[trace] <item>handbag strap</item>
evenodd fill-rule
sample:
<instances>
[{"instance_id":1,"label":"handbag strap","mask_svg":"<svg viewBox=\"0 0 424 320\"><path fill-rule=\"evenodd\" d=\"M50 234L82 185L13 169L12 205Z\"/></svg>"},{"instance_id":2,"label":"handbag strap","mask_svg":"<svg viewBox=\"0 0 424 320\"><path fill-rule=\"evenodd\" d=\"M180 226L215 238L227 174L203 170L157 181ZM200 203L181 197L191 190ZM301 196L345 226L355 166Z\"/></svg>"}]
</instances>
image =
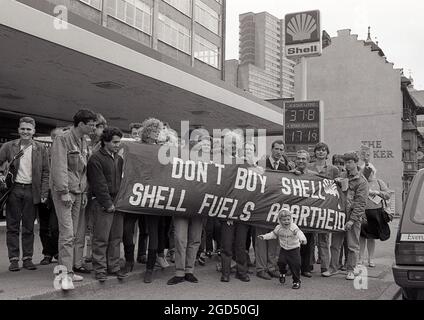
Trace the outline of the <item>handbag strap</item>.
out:
<instances>
[{"instance_id":1,"label":"handbag strap","mask_svg":"<svg viewBox=\"0 0 424 320\"><path fill-rule=\"evenodd\" d=\"M382 208L387 207L387 201L383 198L381 196L382 200ZM380 179L377 179L377 180L379 187L380 191L383 191L381 187Z\"/></svg>"},{"instance_id":2,"label":"handbag strap","mask_svg":"<svg viewBox=\"0 0 424 320\"><path fill-rule=\"evenodd\" d=\"M10 162L6 171L5 174L6 175L10 172L10 168L13 163L24 155L25 150L32 146L32 142L30 143L22 149L13 157L11 162Z\"/></svg>"},{"instance_id":3,"label":"handbag strap","mask_svg":"<svg viewBox=\"0 0 424 320\"><path fill-rule=\"evenodd\" d=\"M381 186L380 179L377 179L377 180L379 187L380 191L382 191Z\"/></svg>"},{"instance_id":4,"label":"handbag strap","mask_svg":"<svg viewBox=\"0 0 424 320\"><path fill-rule=\"evenodd\" d=\"M32 147L32 142L30 143L18 152L13 158L11 162L12 163L23 156L26 149L28 149L31 145Z\"/></svg>"}]
</instances>

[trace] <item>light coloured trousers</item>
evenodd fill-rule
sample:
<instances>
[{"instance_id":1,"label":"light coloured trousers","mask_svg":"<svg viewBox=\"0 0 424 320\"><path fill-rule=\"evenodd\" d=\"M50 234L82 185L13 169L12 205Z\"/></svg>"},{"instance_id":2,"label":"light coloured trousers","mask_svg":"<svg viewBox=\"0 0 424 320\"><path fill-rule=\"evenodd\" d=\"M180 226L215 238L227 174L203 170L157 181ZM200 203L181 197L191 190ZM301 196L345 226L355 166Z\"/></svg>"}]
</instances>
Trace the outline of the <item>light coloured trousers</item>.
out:
<instances>
[{"instance_id":1,"label":"light coloured trousers","mask_svg":"<svg viewBox=\"0 0 424 320\"><path fill-rule=\"evenodd\" d=\"M345 232L336 232L332 234L331 243L331 257L330 268L333 272L338 270L340 266L339 262L341 247L342 247L345 235L346 235L347 244L348 248L346 266L348 272L353 272L358 260L360 247L359 243L361 227L361 222L355 222L352 226L350 230Z\"/></svg>"},{"instance_id":2,"label":"light coloured trousers","mask_svg":"<svg viewBox=\"0 0 424 320\"><path fill-rule=\"evenodd\" d=\"M56 192L52 192L52 196L58 220L59 230L59 265L62 265L66 267L68 272L72 271L78 254L76 253L75 242L77 231L80 227L81 221L85 226L84 209L82 206L82 194L74 194L70 193L72 201L71 206L67 207L61 199L60 194ZM82 253L81 255L81 261L82 259Z\"/></svg>"},{"instance_id":3,"label":"light coloured trousers","mask_svg":"<svg viewBox=\"0 0 424 320\"><path fill-rule=\"evenodd\" d=\"M277 264L279 255L280 247L277 239L267 240L262 240L257 238L255 241L255 254L256 272L265 271L273 271L278 270ZM256 227L256 236L268 233L271 230L258 227Z\"/></svg>"},{"instance_id":4,"label":"light coloured trousers","mask_svg":"<svg viewBox=\"0 0 424 320\"><path fill-rule=\"evenodd\" d=\"M196 255L200 245L201 239L203 221L201 217L174 217L174 224L175 254L175 263L176 269L175 276L182 277L187 273L193 273Z\"/></svg>"}]
</instances>

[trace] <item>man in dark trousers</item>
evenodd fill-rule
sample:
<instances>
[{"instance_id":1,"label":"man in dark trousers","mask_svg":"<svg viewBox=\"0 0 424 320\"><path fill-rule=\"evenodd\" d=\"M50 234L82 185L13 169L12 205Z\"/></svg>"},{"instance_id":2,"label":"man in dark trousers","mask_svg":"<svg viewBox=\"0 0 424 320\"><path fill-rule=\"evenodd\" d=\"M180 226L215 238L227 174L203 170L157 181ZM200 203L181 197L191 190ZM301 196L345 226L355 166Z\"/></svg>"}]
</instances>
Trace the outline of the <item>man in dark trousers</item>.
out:
<instances>
[{"instance_id":1,"label":"man in dark trousers","mask_svg":"<svg viewBox=\"0 0 424 320\"><path fill-rule=\"evenodd\" d=\"M221 223L221 238L222 250L221 255L222 271L221 282L230 282L231 261L234 256L237 264L236 278L244 282L249 282L247 259L246 250L245 251L248 226L246 224L235 221L228 220ZM235 131L229 131L224 135L223 140L222 159L224 164L237 163L237 157L238 149L243 148L243 141L241 136ZM234 255L233 254L233 247L234 249Z\"/></svg>"},{"instance_id":2,"label":"man in dark trousers","mask_svg":"<svg viewBox=\"0 0 424 320\"><path fill-rule=\"evenodd\" d=\"M257 239L255 243L255 250L256 272L257 277L267 280L271 280L272 277L277 278L279 277L278 267L277 264L279 253L278 239L274 239L266 241L266 240ZM268 169L282 171L288 171L293 168L284 154L285 148L285 143L281 140L277 140L272 143L270 156L266 158L266 168ZM268 233L271 229L256 227L256 234L259 235Z\"/></svg>"},{"instance_id":3,"label":"man in dark trousers","mask_svg":"<svg viewBox=\"0 0 424 320\"><path fill-rule=\"evenodd\" d=\"M35 132L35 120L29 117L20 118L18 130L20 138L6 143L0 148L0 165L4 170L6 161L9 165L9 170L13 175L13 185L6 206L6 227L7 231L6 240L10 264L9 271L19 271L20 247L20 230L22 221L22 248L23 254L22 259L23 263L23 267L29 270L35 270L36 268L32 261L34 238L34 225L36 214L36 205L46 202L48 197L48 185L49 173L48 156L47 151L43 144L37 142L32 139ZM0 171L0 179L5 180L5 170Z\"/></svg>"},{"instance_id":4,"label":"man in dark trousers","mask_svg":"<svg viewBox=\"0 0 424 320\"><path fill-rule=\"evenodd\" d=\"M40 265L47 265L51 263L54 257L58 261L58 249L59 229L57 217L54 206L50 191L47 202L40 204L38 212L39 226L39 234L43 249L42 250L43 258L40 262ZM64 134L65 128L58 127L52 130L50 135L53 142L57 135ZM50 165L50 151L48 151L49 157L49 167Z\"/></svg>"},{"instance_id":5,"label":"man in dark trousers","mask_svg":"<svg viewBox=\"0 0 424 320\"><path fill-rule=\"evenodd\" d=\"M114 275L121 279L126 277L126 273L121 271L119 263L120 253L120 242L122 241L123 227L123 214L116 211L113 202L118 192L121 181L123 161L122 157L118 155L121 145L122 132L117 128L109 127L104 129L101 139L101 149L93 154L90 158L87 167L87 175L91 190L94 197L93 202L93 240L92 244L93 258L93 265L96 279L102 282L107 279L107 273Z\"/></svg>"},{"instance_id":6,"label":"man in dark trousers","mask_svg":"<svg viewBox=\"0 0 424 320\"><path fill-rule=\"evenodd\" d=\"M312 277L313 266L312 259L314 252L313 253L314 248L313 235L315 235L311 232L304 232L305 236L307 240L307 244L301 245L301 274L305 277L309 278ZM317 174L316 172L309 169L308 168L310 160L310 154L305 150L298 150L296 156L296 167L294 173L299 175L306 174Z\"/></svg>"}]
</instances>

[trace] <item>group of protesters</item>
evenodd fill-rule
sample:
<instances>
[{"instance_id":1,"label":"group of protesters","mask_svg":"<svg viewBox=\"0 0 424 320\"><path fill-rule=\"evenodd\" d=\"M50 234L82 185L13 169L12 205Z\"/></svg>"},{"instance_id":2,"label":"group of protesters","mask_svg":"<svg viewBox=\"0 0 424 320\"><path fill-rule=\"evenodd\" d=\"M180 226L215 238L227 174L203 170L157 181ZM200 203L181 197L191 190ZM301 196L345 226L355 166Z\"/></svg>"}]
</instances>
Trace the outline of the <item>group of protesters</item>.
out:
<instances>
[{"instance_id":1,"label":"group of protesters","mask_svg":"<svg viewBox=\"0 0 424 320\"><path fill-rule=\"evenodd\" d=\"M260 161L255 158L256 145L251 141L244 142L241 153L235 140L243 138L234 131L227 132L235 139L227 139L217 147L224 158L231 159L243 157L253 170L267 170L291 172L297 175L314 174L337 181L346 195L346 218L345 232L303 232L294 224L290 211L286 209L279 211L277 228L253 227L242 222L226 221L200 216L175 216L123 213L115 209L114 202L119 190L123 173L122 130L107 125L105 117L83 108L74 115L72 127L55 128L51 133L52 143L50 149L33 139L36 127L34 119L27 117L20 118L18 130L20 138L6 143L0 148L0 181L4 184L9 174L13 181L6 205L7 245L10 263L9 270L15 272L20 270L20 232L22 239L22 267L29 270L38 269L33 262L34 222L38 218L44 256L39 265L49 265L55 259L62 268L61 288L66 291L74 288L73 282L84 280L81 274L94 273L95 279L103 282L111 275L123 280L133 270L135 262L145 264L144 283L152 283L155 265L164 268L169 267L168 259L175 263L175 274L166 284L173 285L186 281L197 284L198 280L194 275L195 265L204 265L213 254L221 257L217 268L221 273L221 282L229 282L232 271L238 280L249 282L249 267L256 267L256 277L266 280L277 278L284 284L287 273L292 273L294 290L300 288L301 276L312 277L316 246L322 277L329 277L347 270L346 280L354 280L357 264L363 262L366 243L368 250L368 267L374 267L373 255L378 232L379 214L382 204L371 200L377 197L387 201L390 196L386 184L376 177L376 170L367 157L360 168L358 154L353 152L333 156L329 164L329 146L319 142L313 150L314 162L310 161L310 154L304 150L297 151L295 162L290 161L286 155L284 142L278 139L272 143L270 155ZM178 136L164 122L150 117L143 122L130 124L131 139L146 144L179 144ZM217 148L209 136L199 137L200 155L216 152ZM137 224L139 232L137 250L134 241ZM121 242L124 248L125 264L121 264ZM249 253L251 246L254 252L253 262Z\"/></svg>"}]
</instances>

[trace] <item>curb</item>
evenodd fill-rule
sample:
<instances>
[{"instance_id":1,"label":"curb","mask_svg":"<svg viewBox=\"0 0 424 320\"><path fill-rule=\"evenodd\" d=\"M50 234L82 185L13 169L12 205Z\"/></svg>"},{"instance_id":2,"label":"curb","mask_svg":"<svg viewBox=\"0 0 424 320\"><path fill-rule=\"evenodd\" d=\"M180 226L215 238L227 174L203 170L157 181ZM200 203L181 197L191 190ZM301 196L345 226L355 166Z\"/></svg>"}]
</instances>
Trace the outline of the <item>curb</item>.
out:
<instances>
[{"instance_id":1,"label":"curb","mask_svg":"<svg viewBox=\"0 0 424 320\"><path fill-rule=\"evenodd\" d=\"M394 283L389 286L377 300L398 300L401 295L401 288L395 283Z\"/></svg>"},{"instance_id":2,"label":"curb","mask_svg":"<svg viewBox=\"0 0 424 320\"><path fill-rule=\"evenodd\" d=\"M122 285L129 281L139 280L142 281L142 275L144 274L144 270L140 270L138 271L134 271L129 274L128 277L122 280L119 280L115 277L110 276L106 281L102 283L92 278L85 278L81 284L75 283L75 289L67 291L53 289L50 291L44 293L31 295L28 296L18 297L17 300L50 300L65 299L71 297L77 298L78 296L82 294L90 291L94 292Z\"/></svg>"}]
</instances>

